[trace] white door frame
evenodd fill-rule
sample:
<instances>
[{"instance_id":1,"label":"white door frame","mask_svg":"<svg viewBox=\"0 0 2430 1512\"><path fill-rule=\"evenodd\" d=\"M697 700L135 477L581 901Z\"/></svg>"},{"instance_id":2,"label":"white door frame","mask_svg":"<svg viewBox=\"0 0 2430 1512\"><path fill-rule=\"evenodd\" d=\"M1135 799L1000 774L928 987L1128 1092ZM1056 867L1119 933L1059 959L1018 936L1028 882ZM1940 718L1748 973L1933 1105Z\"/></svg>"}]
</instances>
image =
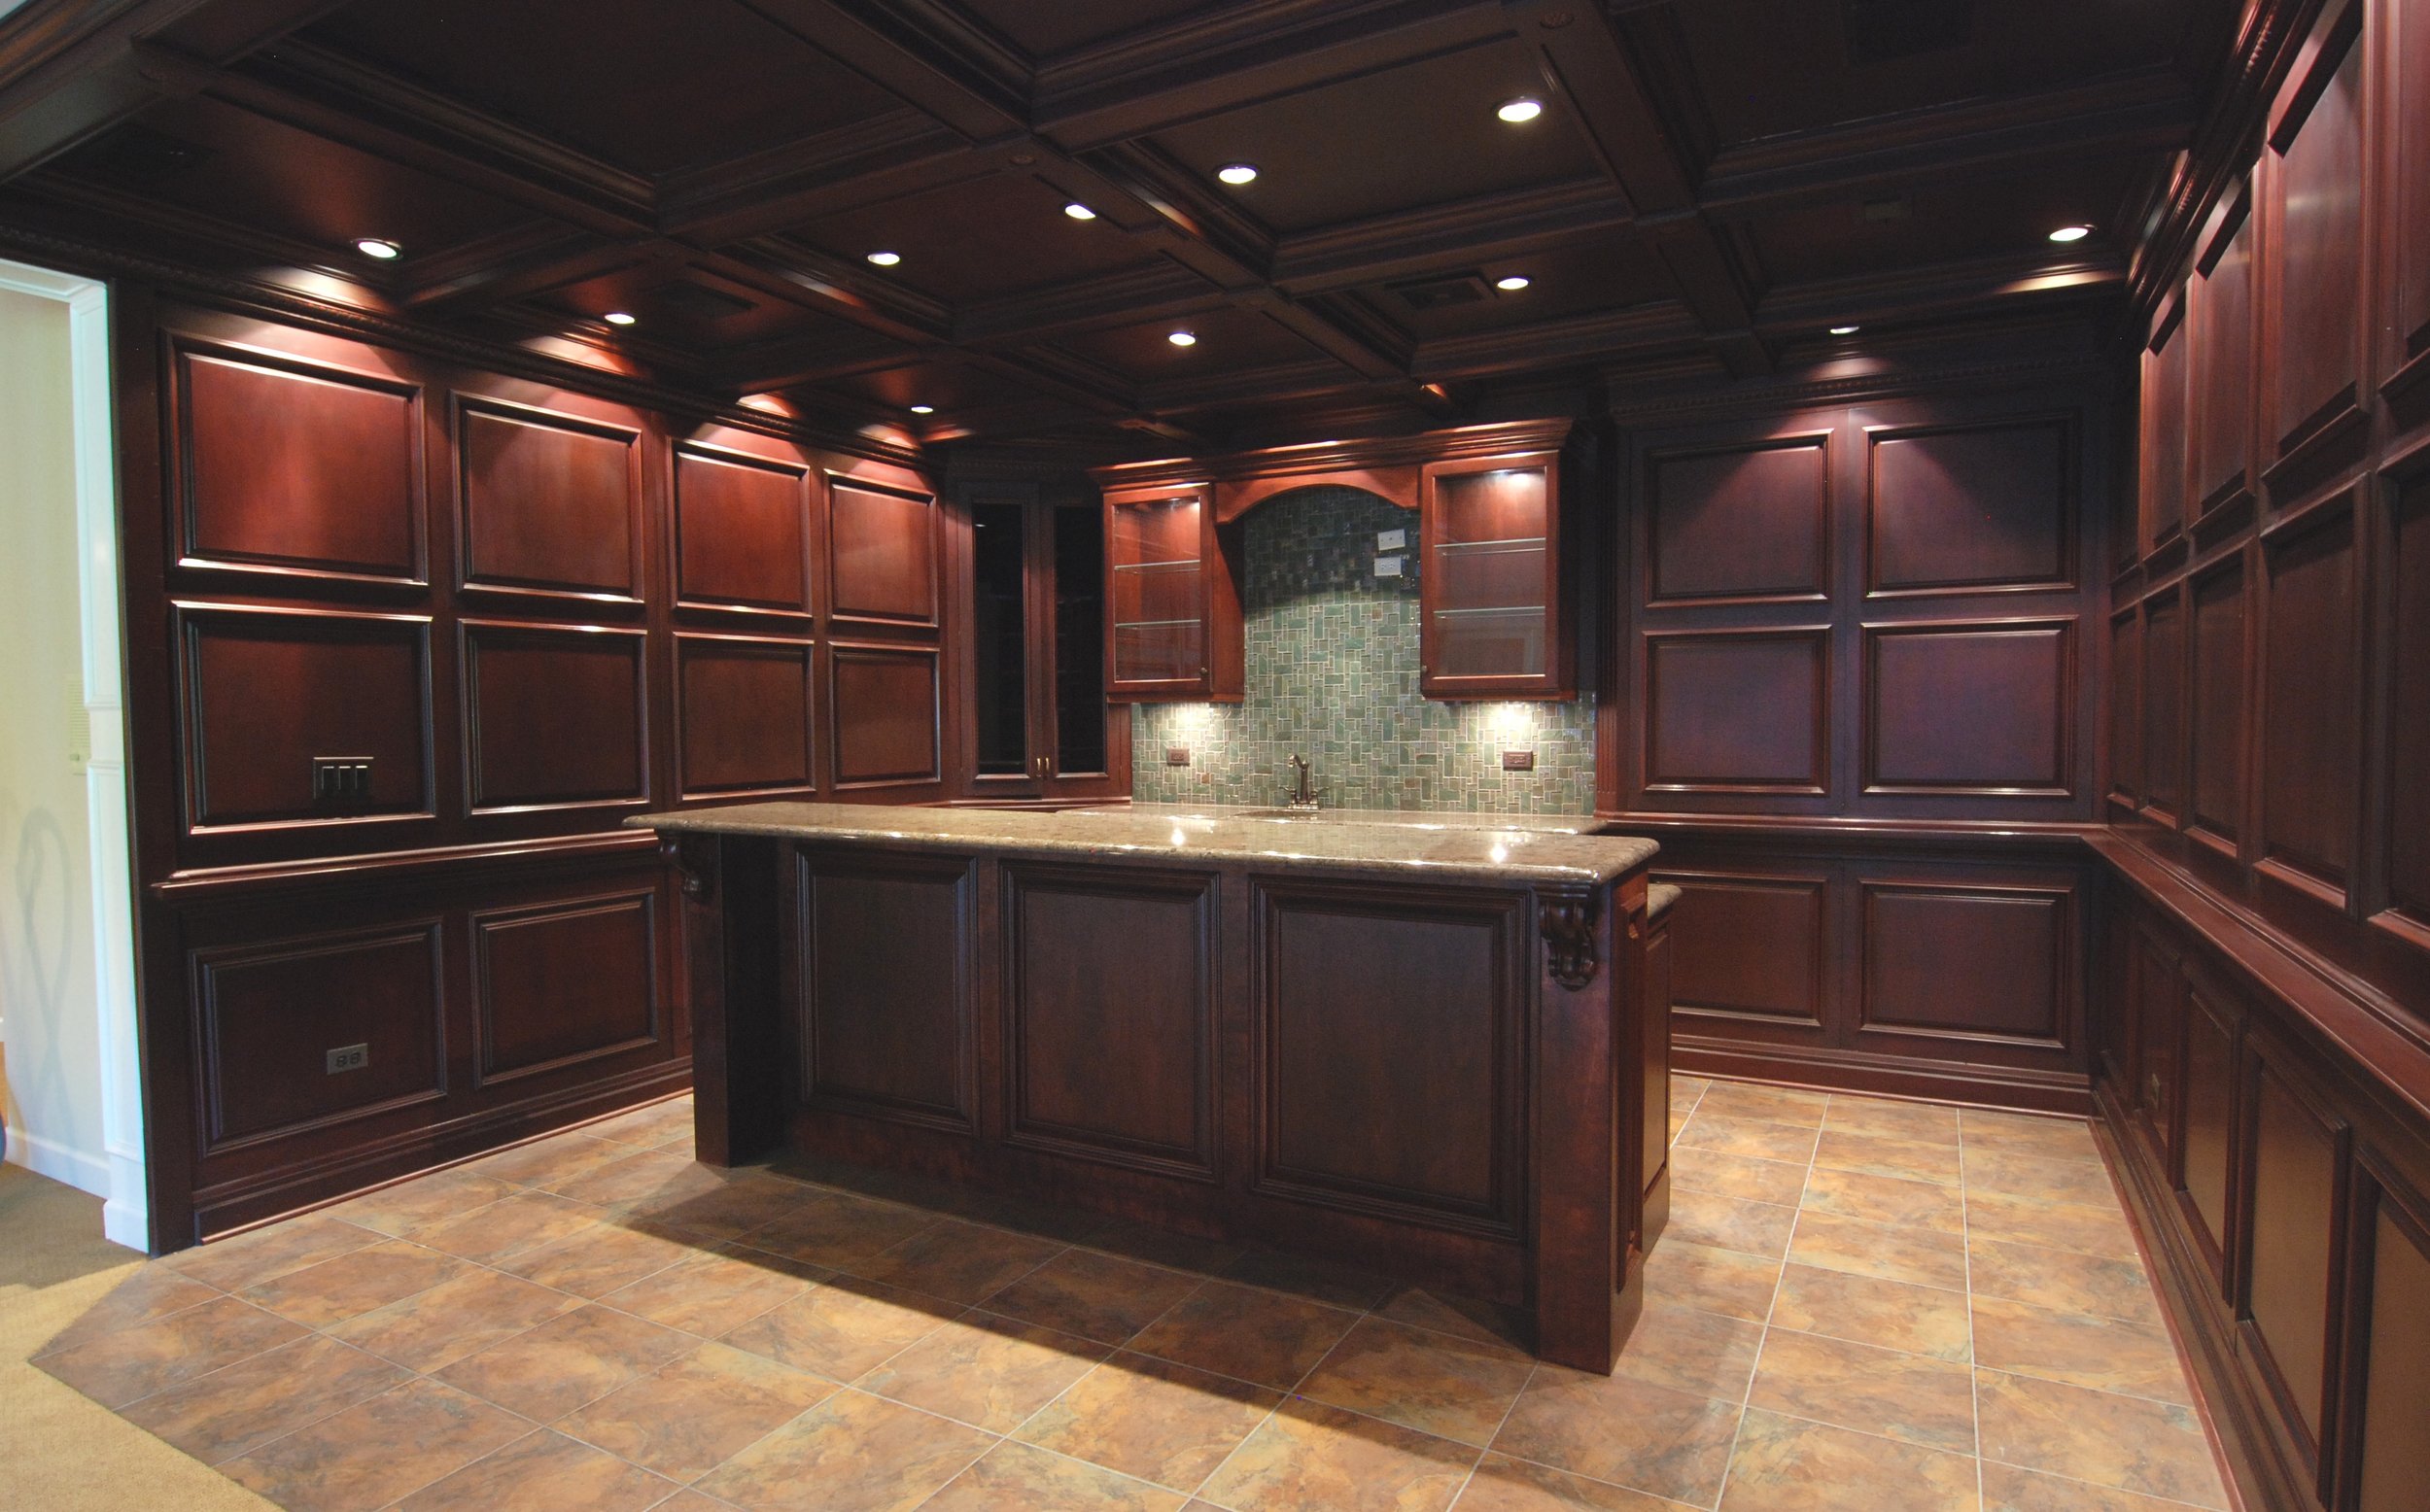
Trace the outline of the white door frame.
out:
<instances>
[{"instance_id":1,"label":"white door frame","mask_svg":"<svg viewBox=\"0 0 2430 1512\"><path fill-rule=\"evenodd\" d=\"M122 608L119 552L107 286L99 282L0 258L0 288L67 304L69 317L83 697L92 726L87 786L103 1128L108 1169L103 1226L108 1239L132 1249L149 1250L150 1224L136 1006L132 879L121 641Z\"/></svg>"}]
</instances>

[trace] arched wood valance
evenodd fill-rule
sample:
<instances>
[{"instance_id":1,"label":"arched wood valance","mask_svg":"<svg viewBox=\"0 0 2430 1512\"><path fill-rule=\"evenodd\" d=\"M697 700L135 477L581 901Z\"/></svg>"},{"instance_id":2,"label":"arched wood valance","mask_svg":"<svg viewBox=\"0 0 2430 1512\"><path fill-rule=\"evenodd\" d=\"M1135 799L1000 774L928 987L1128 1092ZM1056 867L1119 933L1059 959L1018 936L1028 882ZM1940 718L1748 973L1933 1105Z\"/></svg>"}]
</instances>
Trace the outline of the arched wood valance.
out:
<instances>
[{"instance_id":1,"label":"arched wood valance","mask_svg":"<svg viewBox=\"0 0 2430 1512\"><path fill-rule=\"evenodd\" d=\"M1092 469L1091 476L1108 493L1184 483L1211 484L1217 523L1230 524L1270 498L1309 486L1340 486L1371 493L1414 513L1420 508L1423 472L1429 463L1559 449L1574 425L1565 418L1471 426L1403 436L1303 444L1216 456L1170 459Z\"/></svg>"}]
</instances>

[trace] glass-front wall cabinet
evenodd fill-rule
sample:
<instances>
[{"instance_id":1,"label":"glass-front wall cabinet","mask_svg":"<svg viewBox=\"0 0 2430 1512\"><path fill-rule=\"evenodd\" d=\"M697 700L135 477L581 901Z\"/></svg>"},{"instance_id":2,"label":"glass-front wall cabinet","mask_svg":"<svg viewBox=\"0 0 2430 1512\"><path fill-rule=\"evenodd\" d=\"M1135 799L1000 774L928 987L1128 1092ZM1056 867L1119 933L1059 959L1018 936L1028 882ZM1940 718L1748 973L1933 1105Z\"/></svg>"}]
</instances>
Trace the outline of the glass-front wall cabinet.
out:
<instances>
[{"instance_id":1,"label":"glass-front wall cabinet","mask_svg":"<svg viewBox=\"0 0 2430 1512\"><path fill-rule=\"evenodd\" d=\"M1105 510L1110 556L1108 692L1114 697L1137 700L1237 697L1238 691L1238 610L1212 517L1210 492L1201 486L1107 495Z\"/></svg>"},{"instance_id":2,"label":"glass-front wall cabinet","mask_svg":"<svg viewBox=\"0 0 2430 1512\"><path fill-rule=\"evenodd\" d=\"M1431 463L1423 469L1420 533L1424 556L1421 576L1422 693L1435 698L1569 698L1571 662L1559 570L1559 457L1553 453Z\"/></svg>"},{"instance_id":3,"label":"glass-front wall cabinet","mask_svg":"<svg viewBox=\"0 0 2430 1512\"><path fill-rule=\"evenodd\" d=\"M1128 723L1107 704L1105 682L1106 555L1103 518L1096 507L984 495L970 500L973 604L973 795L1011 799L1120 797L1128 791Z\"/></svg>"}]
</instances>

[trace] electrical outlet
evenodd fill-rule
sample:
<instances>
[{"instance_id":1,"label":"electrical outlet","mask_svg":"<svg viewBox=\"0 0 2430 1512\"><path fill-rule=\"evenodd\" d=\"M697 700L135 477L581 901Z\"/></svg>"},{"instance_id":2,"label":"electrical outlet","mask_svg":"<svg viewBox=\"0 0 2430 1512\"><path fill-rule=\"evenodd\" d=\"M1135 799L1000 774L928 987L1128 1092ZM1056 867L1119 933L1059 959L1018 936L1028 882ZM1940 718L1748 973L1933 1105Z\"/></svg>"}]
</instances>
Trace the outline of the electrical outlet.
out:
<instances>
[{"instance_id":1,"label":"electrical outlet","mask_svg":"<svg viewBox=\"0 0 2430 1512\"><path fill-rule=\"evenodd\" d=\"M311 763L313 800L318 804L358 804L367 802L371 795L371 777L372 758L315 756Z\"/></svg>"},{"instance_id":2,"label":"electrical outlet","mask_svg":"<svg viewBox=\"0 0 2430 1512\"><path fill-rule=\"evenodd\" d=\"M1165 764L1170 767L1188 767L1191 763L1191 748L1185 744L1167 746L1164 753Z\"/></svg>"},{"instance_id":3,"label":"electrical outlet","mask_svg":"<svg viewBox=\"0 0 2430 1512\"><path fill-rule=\"evenodd\" d=\"M326 1055L327 1072L331 1075L352 1071L367 1069L369 1062L369 1051L367 1043L330 1048Z\"/></svg>"},{"instance_id":4,"label":"electrical outlet","mask_svg":"<svg viewBox=\"0 0 2430 1512\"><path fill-rule=\"evenodd\" d=\"M1405 550L1406 546L1406 530L1393 530L1378 533L1376 549L1380 553L1396 553Z\"/></svg>"},{"instance_id":5,"label":"electrical outlet","mask_svg":"<svg viewBox=\"0 0 2430 1512\"><path fill-rule=\"evenodd\" d=\"M1379 578L1397 578L1404 575L1404 558L1398 555L1377 557L1373 561L1373 574Z\"/></svg>"},{"instance_id":6,"label":"electrical outlet","mask_svg":"<svg viewBox=\"0 0 2430 1512\"><path fill-rule=\"evenodd\" d=\"M1501 754L1502 770L1515 772L1532 772L1535 768L1536 752L1532 749L1506 749Z\"/></svg>"}]
</instances>

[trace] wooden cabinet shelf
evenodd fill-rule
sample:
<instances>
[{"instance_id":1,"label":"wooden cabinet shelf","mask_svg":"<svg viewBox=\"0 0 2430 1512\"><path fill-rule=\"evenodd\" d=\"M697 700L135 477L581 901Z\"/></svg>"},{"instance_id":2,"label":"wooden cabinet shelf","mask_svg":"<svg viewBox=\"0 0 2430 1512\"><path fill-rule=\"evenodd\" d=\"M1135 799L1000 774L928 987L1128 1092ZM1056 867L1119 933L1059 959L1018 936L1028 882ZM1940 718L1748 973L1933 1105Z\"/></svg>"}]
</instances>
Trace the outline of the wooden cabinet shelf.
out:
<instances>
[{"instance_id":1,"label":"wooden cabinet shelf","mask_svg":"<svg viewBox=\"0 0 2430 1512\"><path fill-rule=\"evenodd\" d=\"M1216 525L1210 487L1192 485L1107 494L1103 507L1107 547L1106 682L1108 696L1119 701L1186 700L1235 701L1241 697L1243 653L1237 579L1229 539L1237 530Z\"/></svg>"},{"instance_id":2,"label":"wooden cabinet shelf","mask_svg":"<svg viewBox=\"0 0 2430 1512\"><path fill-rule=\"evenodd\" d=\"M1542 452L1429 463L1421 471L1421 693L1436 699L1486 698L1562 700L1573 696L1570 607L1563 586L1559 523L1562 490L1560 453Z\"/></svg>"}]
</instances>

